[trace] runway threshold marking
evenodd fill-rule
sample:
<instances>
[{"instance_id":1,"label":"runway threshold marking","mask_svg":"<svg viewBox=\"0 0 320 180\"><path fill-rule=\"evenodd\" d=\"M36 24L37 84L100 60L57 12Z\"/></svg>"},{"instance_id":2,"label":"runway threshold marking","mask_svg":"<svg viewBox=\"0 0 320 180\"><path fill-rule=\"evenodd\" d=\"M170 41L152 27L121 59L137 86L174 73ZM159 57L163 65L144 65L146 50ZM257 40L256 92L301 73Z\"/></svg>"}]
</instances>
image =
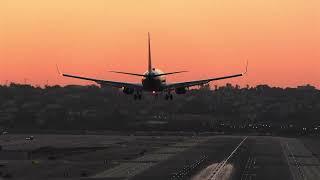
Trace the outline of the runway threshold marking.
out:
<instances>
[{"instance_id":1,"label":"runway threshold marking","mask_svg":"<svg viewBox=\"0 0 320 180\"><path fill-rule=\"evenodd\" d=\"M217 171L215 171L213 176L208 179L210 180L215 180L217 176L217 174L219 174L222 169L226 164L228 161L234 154L239 148L247 138L247 135L239 144L232 152L227 158L227 159L224 160L222 164Z\"/></svg>"}]
</instances>

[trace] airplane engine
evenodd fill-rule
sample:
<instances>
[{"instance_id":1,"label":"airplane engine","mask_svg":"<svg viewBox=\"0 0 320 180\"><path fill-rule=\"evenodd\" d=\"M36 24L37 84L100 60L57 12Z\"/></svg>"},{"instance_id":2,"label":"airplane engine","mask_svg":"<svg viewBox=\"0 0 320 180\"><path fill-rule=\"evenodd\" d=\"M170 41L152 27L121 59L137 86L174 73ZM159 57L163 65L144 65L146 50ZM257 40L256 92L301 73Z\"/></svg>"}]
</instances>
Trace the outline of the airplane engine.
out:
<instances>
[{"instance_id":1,"label":"airplane engine","mask_svg":"<svg viewBox=\"0 0 320 180\"><path fill-rule=\"evenodd\" d=\"M175 90L176 94L185 94L187 92L187 88L183 87L179 88L176 88Z\"/></svg>"},{"instance_id":2,"label":"airplane engine","mask_svg":"<svg viewBox=\"0 0 320 180\"><path fill-rule=\"evenodd\" d=\"M123 87L123 93L128 94L133 94L134 93L134 89L132 88L125 87L124 89Z\"/></svg>"}]
</instances>

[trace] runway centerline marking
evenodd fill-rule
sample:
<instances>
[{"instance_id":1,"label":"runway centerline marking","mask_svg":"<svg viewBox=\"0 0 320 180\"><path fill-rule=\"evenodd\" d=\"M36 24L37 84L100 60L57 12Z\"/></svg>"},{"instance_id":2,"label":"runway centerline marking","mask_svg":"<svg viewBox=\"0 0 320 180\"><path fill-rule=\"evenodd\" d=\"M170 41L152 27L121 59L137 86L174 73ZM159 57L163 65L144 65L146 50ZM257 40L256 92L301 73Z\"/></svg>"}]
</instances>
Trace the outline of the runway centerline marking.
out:
<instances>
[{"instance_id":1,"label":"runway centerline marking","mask_svg":"<svg viewBox=\"0 0 320 180\"><path fill-rule=\"evenodd\" d=\"M228 159L225 159L219 169L215 172L214 176L211 176L213 177L208 180L215 180L217 175L218 174L219 174L221 170L225 165L228 161L234 154L243 143L247 138L247 135L239 144L232 152L227 158Z\"/></svg>"}]
</instances>

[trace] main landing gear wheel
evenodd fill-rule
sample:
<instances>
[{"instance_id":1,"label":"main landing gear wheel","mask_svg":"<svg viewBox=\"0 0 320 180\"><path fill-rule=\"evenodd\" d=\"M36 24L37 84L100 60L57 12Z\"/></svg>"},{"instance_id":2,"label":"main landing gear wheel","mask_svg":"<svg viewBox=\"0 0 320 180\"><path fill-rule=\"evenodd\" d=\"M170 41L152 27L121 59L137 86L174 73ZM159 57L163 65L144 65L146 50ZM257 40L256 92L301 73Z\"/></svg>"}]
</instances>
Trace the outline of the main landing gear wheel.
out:
<instances>
[{"instance_id":1,"label":"main landing gear wheel","mask_svg":"<svg viewBox=\"0 0 320 180\"><path fill-rule=\"evenodd\" d=\"M134 100L141 100L142 99L142 95L140 94L134 94Z\"/></svg>"},{"instance_id":2,"label":"main landing gear wheel","mask_svg":"<svg viewBox=\"0 0 320 180\"><path fill-rule=\"evenodd\" d=\"M165 96L165 100L173 100L173 95L171 94L166 94Z\"/></svg>"}]
</instances>

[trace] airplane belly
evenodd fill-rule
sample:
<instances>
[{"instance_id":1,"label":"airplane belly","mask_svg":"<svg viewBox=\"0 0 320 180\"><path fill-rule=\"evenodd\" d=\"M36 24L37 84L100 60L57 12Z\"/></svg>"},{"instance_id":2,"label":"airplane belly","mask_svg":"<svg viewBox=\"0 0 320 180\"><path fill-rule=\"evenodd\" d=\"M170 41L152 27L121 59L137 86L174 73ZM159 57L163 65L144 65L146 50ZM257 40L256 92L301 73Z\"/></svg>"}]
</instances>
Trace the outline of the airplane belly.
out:
<instances>
[{"instance_id":1,"label":"airplane belly","mask_svg":"<svg viewBox=\"0 0 320 180\"><path fill-rule=\"evenodd\" d=\"M163 89L163 84L161 80L159 79L146 79L142 80L143 89L146 91L151 91L149 92L156 91L162 91Z\"/></svg>"}]
</instances>

